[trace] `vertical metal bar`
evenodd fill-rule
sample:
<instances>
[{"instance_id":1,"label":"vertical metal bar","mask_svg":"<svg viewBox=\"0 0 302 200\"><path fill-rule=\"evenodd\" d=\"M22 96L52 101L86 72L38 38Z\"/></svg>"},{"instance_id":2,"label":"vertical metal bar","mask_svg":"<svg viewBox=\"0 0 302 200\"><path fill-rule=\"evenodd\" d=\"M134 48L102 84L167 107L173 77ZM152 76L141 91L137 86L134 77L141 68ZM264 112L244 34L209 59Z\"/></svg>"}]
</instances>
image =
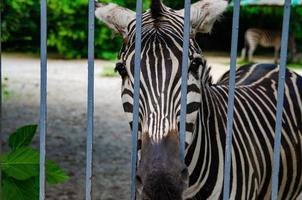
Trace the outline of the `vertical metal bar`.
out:
<instances>
[{"instance_id":1,"label":"vertical metal bar","mask_svg":"<svg viewBox=\"0 0 302 200\"><path fill-rule=\"evenodd\" d=\"M94 27L95 29L94 21L95 1L93 0L89 0L89 12L88 33L88 84L87 107L87 128L86 161L86 200L91 200L92 198L92 188L93 166L93 143L94 121Z\"/></svg>"},{"instance_id":2,"label":"vertical metal bar","mask_svg":"<svg viewBox=\"0 0 302 200\"><path fill-rule=\"evenodd\" d=\"M2 91L3 93L2 88L2 41L1 43L2 39L2 10L0 6L0 155L2 155ZM3 170L0 170L0 199L2 196L2 175L1 171ZM4 5L2 3L2 0L0 0L0 5Z\"/></svg>"},{"instance_id":3,"label":"vertical metal bar","mask_svg":"<svg viewBox=\"0 0 302 200\"><path fill-rule=\"evenodd\" d=\"M290 16L291 4L291 0L285 0L284 11L282 34L281 48L280 67L279 71L278 88L277 110L276 119L275 131L274 152L273 177L272 178L272 200L277 200L278 198L278 185L279 173L280 159L281 141L282 119L283 110L284 96L285 80L286 68L288 40L289 28Z\"/></svg>"},{"instance_id":4,"label":"vertical metal bar","mask_svg":"<svg viewBox=\"0 0 302 200\"><path fill-rule=\"evenodd\" d=\"M180 159L184 161L185 155L185 145L186 125L187 101L187 86L188 66L189 49L190 25L190 16L191 4L191 0L185 0L184 22L184 32L183 45L182 66L181 90L181 104L180 125L180 131L179 135L180 145Z\"/></svg>"},{"instance_id":5,"label":"vertical metal bar","mask_svg":"<svg viewBox=\"0 0 302 200\"><path fill-rule=\"evenodd\" d=\"M237 54L238 40L239 22L240 4L240 0L234 0L233 20L232 31L232 36L231 59L230 79L229 83L228 100L227 125L226 145L225 148L225 157L224 180L224 184L223 199L225 200L229 199L230 187L231 164L231 154L232 144L233 122L234 105L235 89L235 84L236 64Z\"/></svg>"},{"instance_id":6,"label":"vertical metal bar","mask_svg":"<svg viewBox=\"0 0 302 200\"><path fill-rule=\"evenodd\" d=\"M139 104L140 82L140 76L141 54L141 42L142 20L142 0L137 0L136 3L136 28L135 49L135 59L134 80L134 95L133 116L132 137L132 141L131 162L131 200L135 200L136 198L136 179L137 157L137 150L138 134L139 112Z\"/></svg>"},{"instance_id":7,"label":"vertical metal bar","mask_svg":"<svg viewBox=\"0 0 302 200\"><path fill-rule=\"evenodd\" d=\"M45 147L46 137L47 105L47 1L45 0L41 0L40 18L41 30L41 45L40 49L41 65L41 86L40 113L40 127L39 125L40 133L40 186L39 200L44 200L45 198L45 156L46 152Z\"/></svg>"}]
</instances>

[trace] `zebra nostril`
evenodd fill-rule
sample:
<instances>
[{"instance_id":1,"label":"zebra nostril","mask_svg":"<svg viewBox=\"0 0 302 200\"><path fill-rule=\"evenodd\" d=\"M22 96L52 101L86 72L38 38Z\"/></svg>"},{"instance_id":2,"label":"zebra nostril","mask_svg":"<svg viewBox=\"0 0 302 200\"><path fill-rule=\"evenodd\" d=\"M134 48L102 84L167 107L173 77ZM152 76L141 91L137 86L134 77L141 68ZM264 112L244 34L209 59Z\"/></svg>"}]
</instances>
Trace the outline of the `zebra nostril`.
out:
<instances>
[{"instance_id":1,"label":"zebra nostril","mask_svg":"<svg viewBox=\"0 0 302 200\"><path fill-rule=\"evenodd\" d=\"M141 194L143 189L143 185L141 176L137 174L136 177L136 182L137 188L136 188L139 194Z\"/></svg>"},{"instance_id":2,"label":"zebra nostril","mask_svg":"<svg viewBox=\"0 0 302 200\"><path fill-rule=\"evenodd\" d=\"M138 175L136 175L136 179L137 185L142 185L142 180L140 176Z\"/></svg>"}]
</instances>

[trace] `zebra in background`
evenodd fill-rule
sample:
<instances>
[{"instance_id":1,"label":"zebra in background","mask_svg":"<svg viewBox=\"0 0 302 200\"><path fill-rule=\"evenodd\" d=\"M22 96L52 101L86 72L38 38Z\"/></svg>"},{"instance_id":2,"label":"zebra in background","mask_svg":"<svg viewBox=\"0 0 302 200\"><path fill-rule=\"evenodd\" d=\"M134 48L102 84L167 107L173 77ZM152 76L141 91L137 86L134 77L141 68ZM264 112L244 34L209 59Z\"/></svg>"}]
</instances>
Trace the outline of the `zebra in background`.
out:
<instances>
[{"instance_id":1,"label":"zebra in background","mask_svg":"<svg viewBox=\"0 0 302 200\"><path fill-rule=\"evenodd\" d=\"M136 180L138 192L141 200L159 200L204 199L217 200L222 198L223 186L224 153L225 147L229 73L226 73L218 82L214 83L210 74L210 69L194 37L197 32L206 33L210 32L215 21L223 12L227 6L227 0L201 0L191 6L191 33L189 53L186 129L186 150L185 161L179 158L179 132L181 85L182 47L183 41L184 11L168 8L159 0L152 0L151 9L145 12L142 17L142 40L139 118L138 164ZM236 82L233 137L230 199L251 199L266 200L271 198L271 187L275 120L277 92L278 68L272 64L257 64L240 67L236 74ZM286 71L286 87L283 119L280 180L279 185L279 199L295 199L302 190L302 78L292 71ZM134 61L135 45L135 12L111 3L96 3L96 17L105 23L115 31L123 35L124 42L118 57L116 69L122 77L122 99L124 110L128 116L131 127L133 114Z\"/></svg>"},{"instance_id":2,"label":"zebra in background","mask_svg":"<svg viewBox=\"0 0 302 200\"><path fill-rule=\"evenodd\" d=\"M252 61L253 59L253 55L258 45L262 46L267 48L272 47L274 48L274 61L276 65L279 57L279 53L281 45L281 32L279 31L273 30L269 30L254 28L249 28L245 33L244 39L245 39L244 47L242 50L241 59L244 60L246 59L246 53L248 53L248 61ZM289 53L289 58L290 60L294 59L294 57L296 53L296 47L295 40L293 35L290 35L289 38L288 47L290 54Z\"/></svg>"}]
</instances>

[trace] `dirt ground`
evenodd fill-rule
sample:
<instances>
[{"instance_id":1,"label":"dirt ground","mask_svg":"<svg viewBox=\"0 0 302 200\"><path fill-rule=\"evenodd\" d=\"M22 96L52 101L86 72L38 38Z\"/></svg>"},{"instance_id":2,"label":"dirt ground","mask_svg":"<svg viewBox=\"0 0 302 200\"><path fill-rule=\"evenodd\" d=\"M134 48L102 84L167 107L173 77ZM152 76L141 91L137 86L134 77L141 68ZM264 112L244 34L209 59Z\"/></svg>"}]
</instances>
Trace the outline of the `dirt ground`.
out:
<instances>
[{"instance_id":1,"label":"dirt ground","mask_svg":"<svg viewBox=\"0 0 302 200\"><path fill-rule=\"evenodd\" d=\"M67 183L54 186L47 186L47 200L83 200L85 195L85 159L86 137L87 71L87 60L58 60L48 59L48 91L47 156L55 161L68 172L71 178ZM120 96L120 89L121 81L119 77L109 78L101 77L102 68L113 63L97 60L95 64L95 91L94 164L93 195L95 200L129 199L130 153L130 129L122 108ZM37 124L39 119L40 62L38 58L21 55L4 54L3 59L3 77L7 78L8 91L10 95L4 99L3 108L3 125L4 141L7 141L8 133L23 125L30 124ZM213 67L213 73L215 80L228 69L227 64L230 60L226 57L214 57L210 54L209 62ZM34 145L38 147L38 136L34 140Z\"/></svg>"}]
</instances>

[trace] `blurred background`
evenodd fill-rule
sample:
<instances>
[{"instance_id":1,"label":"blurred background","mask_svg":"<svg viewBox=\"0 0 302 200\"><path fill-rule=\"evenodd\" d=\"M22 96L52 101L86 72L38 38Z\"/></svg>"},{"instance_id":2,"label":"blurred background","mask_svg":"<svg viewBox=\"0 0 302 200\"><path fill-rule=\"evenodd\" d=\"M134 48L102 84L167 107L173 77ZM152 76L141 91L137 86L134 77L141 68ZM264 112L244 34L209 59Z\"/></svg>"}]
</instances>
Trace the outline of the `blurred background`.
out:
<instances>
[{"instance_id":1,"label":"blurred background","mask_svg":"<svg viewBox=\"0 0 302 200\"><path fill-rule=\"evenodd\" d=\"M59 0L48 0L48 51L53 54L61 58L71 59L76 58L87 58L87 0ZM2 34L3 50L6 52L39 53L39 47L40 30L39 23L39 12L40 6L37 0L3 0L4 4L2 7L3 18L2 27ZM267 4L257 4L258 0L245 1L247 6L242 6L240 16L239 49L242 48L244 41L244 34L247 29L252 27L270 29L281 30L283 13L283 7L278 4L284 2L281 0L266 0ZM200 34L197 38L201 46L204 51L221 51L228 52L230 48L231 29L232 17L232 7L230 7L219 22L215 26L210 35L204 35ZM109 29L100 22L97 22L95 36L96 58L105 59L115 59L118 51L122 43L122 39L118 36L114 37ZM293 6L290 32L294 34L299 52L302 51L302 6ZM101 2L113 2L125 7L135 10L135 0L104 0ZM183 1L165 0L165 4L173 8L178 9L183 8ZM150 0L144 0L144 9L149 8ZM193 3L198 0L192 0Z\"/></svg>"},{"instance_id":2,"label":"blurred background","mask_svg":"<svg viewBox=\"0 0 302 200\"><path fill-rule=\"evenodd\" d=\"M48 90L47 156L58 164L69 175L70 179L64 183L55 185L47 185L46 197L53 200L84 199L85 191L85 170L87 78L88 4L88 0L48 0ZM96 200L119 199L128 199L129 195L130 159L130 128L123 112L120 96L121 79L114 71L116 57L122 43L122 38L112 33L104 24L96 20L95 35L95 116L94 155L94 179L93 192ZM40 5L38 0L2 0L1 8L2 18L2 70L3 74L1 89L3 97L3 112L2 125L3 137L2 142L5 151L8 151L8 136L19 127L29 124L39 124L40 78L40 62L39 58L40 44ZM232 19L232 6L215 25L211 34L198 34L196 38L212 68L212 74L216 80L229 69ZM283 9L279 0L255 1L242 0L245 5L241 7L238 54L238 58L244 44L244 33L249 28L281 30L283 14ZM295 38L297 50L297 60L288 62L288 66L302 75L302 10L301 1L293 0L297 3L292 8L290 31ZM258 47L255 53L254 61L272 63L274 49ZM135 10L136 0L104 0L101 2L113 2L125 7ZM183 1L164 0L165 4L175 9L183 9ZM34 138L33 147L38 148L38 135ZM144 9L149 8L150 0L144 0ZM238 65L246 62L238 59Z\"/></svg>"}]
</instances>

